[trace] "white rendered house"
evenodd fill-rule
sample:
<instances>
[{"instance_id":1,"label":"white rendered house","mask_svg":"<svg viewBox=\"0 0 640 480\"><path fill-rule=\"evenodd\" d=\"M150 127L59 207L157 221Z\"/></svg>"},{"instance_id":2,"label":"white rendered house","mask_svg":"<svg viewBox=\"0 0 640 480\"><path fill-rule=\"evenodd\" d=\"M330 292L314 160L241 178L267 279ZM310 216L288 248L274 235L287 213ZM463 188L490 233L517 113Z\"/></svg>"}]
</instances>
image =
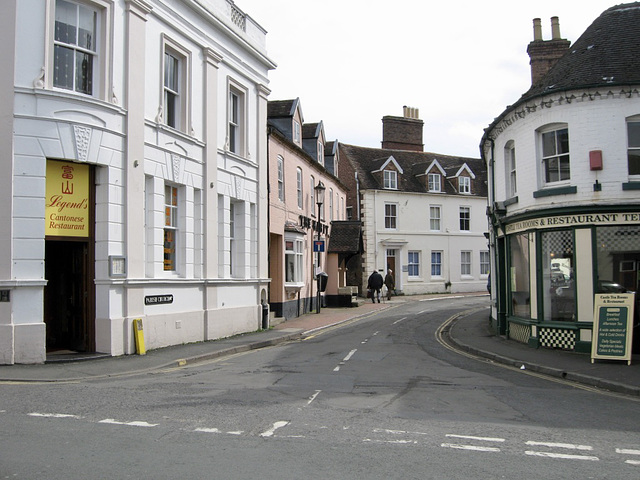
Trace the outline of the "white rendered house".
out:
<instances>
[{"instance_id":1,"label":"white rendered house","mask_svg":"<svg viewBox=\"0 0 640 480\"><path fill-rule=\"evenodd\" d=\"M265 31L229 0L5 0L0 21L4 70L0 76L2 156L7 174L2 177L0 220L0 364L40 363L56 351L97 352L115 355L135 353L133 321L141 318L146 349L217 338L259 329L267 283L267 193L266 154L267 72L275 66L265 53Z\"/></svg>"}]
</instances>

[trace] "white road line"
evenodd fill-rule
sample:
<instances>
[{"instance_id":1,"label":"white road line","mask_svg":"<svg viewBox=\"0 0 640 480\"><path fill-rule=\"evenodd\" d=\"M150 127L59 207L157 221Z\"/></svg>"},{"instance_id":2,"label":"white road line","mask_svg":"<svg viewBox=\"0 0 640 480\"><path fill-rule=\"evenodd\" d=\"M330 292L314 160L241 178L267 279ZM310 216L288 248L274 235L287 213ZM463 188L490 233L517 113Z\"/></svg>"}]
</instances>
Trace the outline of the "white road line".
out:
<instances>
[{"instance_id":1,"label":"white road line","mask_svg":"<svg viewBox=\"0 0 640 480\"><path fill-rule=\"evenodd\" d=\"M394 325L406 319L408 317L404 317L394 322L393 323L392 325Z\"/></svg>"},{"instance_id":2,"label":"white road line","mask_svg":"<svg viewBox=\"0 0 640 480\"><path fill-rule=\"evenodd\" d=\"M310 397L307 403L307 405L311 404L314 401L321 391L322 390L316 390L314 394Z\"/></svg>"},{"instance_id":3,"label":"white road line","mask_svg":"<svg viewBox=\"0 0 640 480\"><path fill-rule=\"evenodd\" d=\"M364 439L363 442L375 443L390 444L417 444L418 442L414 440L388 440L368 439Z\"/></svg>"},{"instance_id":4,"label":"white road line","mask_svg":"<svg viewBox=\"0 0 640 480\"><path fill-rule=\"evenodd\" d=\"M616 453L628 455L640 455L640 450L624 449L616 448Z\"/></svg>"},{"instance_id":5,"label":"white road line","mask_svg":"<svg viewBox=\"0 0 640 480\"><path fill-rule=\"evenodd\" d=\"M599 458L594 456L578 455L563 454L548 452L529 451L525 451L525 454L531 456L536 456L552 458L563 459L576 460L599 461Z\"/></svg>"},{"instance_id":6,"label":"white road line","mask_svg":"<svg viewBox=\"0 0 640 480\"><path fill-rule=\"evenodd\" d=\"M341 366L345 364L357 351L357 349L352 349L348 354L339 364L339 365L334 368L333 371L335 372L339 371Z\"/></svg>"},{"instance_id":7,"label":"white road line","mask_svg":"<svg viewBox=\"0 0 640 480\"><path fill-rule=\"evenodd\" d=\"M216 428L197 428L193 431L197 432L210 433L220 433L220 430Z\"/></svg>"},{"instance_id":8,"label":"white road line","mask_svg":"<svg viewBox=\"0 0 640 480\"><path fill-rule=\"evenodd\" d=\"M484 441L491 442L505 442L505 439L502 438L486 437L469 436L463 435L447 434L446 437L452 438L456 438L472 440Z\"/></svg>"},{"instance_id":9,"label":"white road line","mask_svg":"<svg viewBox=\"0 0 640 480\"><path fill-rule=\"evenodd\" d=\"M486 452L500 452L500 448L490 447L474 446L470 445L466 445L447 443L442 443L440 447L456 449L467 450Z\"/></svg>"},{"instance_id":10,"label":"white road line","mask_svg":"<svg viewBox=\"0 0 640 480\"><path fill-rule=\"evenodd\" d=\"M30 416L38 417L51 418L72 418L79 419L82 417L75 415L70 414L48 413L43 413L33 412L28 414Z\"/></svg>"},{"instance_id":11,"label":"white road line","mask_svg":"<svg viewBox=\"0 0 640 480\"><path fill-rule=\"evenodd\" d=\"M625 463L628 464L632 465L636 465L640 466L640 460L626 460Z\"/></svg>"},{"instance_id":12,"label":"white road line","mask_svg":"<svg viewBox=\"0 0 640 480\"><path fill-rule=\"evenodd\" d=\"M578 450L584 450L589 451L593 450L593 447L585 445L579 445L564 443L537 442L535 441L527 441L525 445L536 446L544 446L552 448L560 448Z\"/></svg>"},{"instance_id":13,"label":"white road line","mask_svg":"<svg viewBox=\"0 0 640 480\"><path fill-rule=\"evenodd\" d=\"M260 434L261 437L265 438L273 436L276 430L285 426L289 424L291 422L287 421L277 421L279 422L275 422L271 428Z\"/></svg>"},{"instance_id":14,"label":"white road line","mask_svg":"<svg viewBox=\"0 0 640 480\"><path fill-rule=\"evenodd\" d=\"M159 424L151 424L146 422L140 421L125 422L117 421L114 419L105 419L98 422L99 423L111 424L118 425L123 425L141 427L154 427L158 425Z\"/></svg>"}]
</instances>

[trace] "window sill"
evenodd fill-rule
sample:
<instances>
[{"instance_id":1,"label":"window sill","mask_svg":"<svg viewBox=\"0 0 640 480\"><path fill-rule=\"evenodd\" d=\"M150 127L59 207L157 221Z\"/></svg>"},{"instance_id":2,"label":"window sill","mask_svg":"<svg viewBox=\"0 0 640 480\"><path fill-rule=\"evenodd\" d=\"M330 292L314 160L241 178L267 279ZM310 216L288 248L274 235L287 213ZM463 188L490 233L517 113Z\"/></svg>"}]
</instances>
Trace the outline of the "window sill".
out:
<instances>
[{"instance_id":1,"label":"window sill","mask_svg":"<svg viewBox=\"0 0 640 480\"><path fill-rule=\"evenodd\" d=\"M560 195L574 194L577 193L577 186L562 186L560 187L556 187L546 188L539 190L533 192L533 198L539 198Z\"/></svg>"},{"instance_id":2,"label":"window sill","mask_svg":"<svg viewBox=\"0 0 640 480\"><path fill-rule=\"evenodd\" d=\"M636 190L640 190L640 181L630 181L630 182L622 184L622 189L623 191Z\"/></svg>"},{"instance_id":3,"label":"window sill","mask_svg":"<svg viewBox=\"0 0 640 480\"><path fill-rule=\"evenodd\" d=\"M518 203L519 199L517 195L515 196L510 198L504 201L504 205L505 207Z\"/></svg>"}]
</instances>

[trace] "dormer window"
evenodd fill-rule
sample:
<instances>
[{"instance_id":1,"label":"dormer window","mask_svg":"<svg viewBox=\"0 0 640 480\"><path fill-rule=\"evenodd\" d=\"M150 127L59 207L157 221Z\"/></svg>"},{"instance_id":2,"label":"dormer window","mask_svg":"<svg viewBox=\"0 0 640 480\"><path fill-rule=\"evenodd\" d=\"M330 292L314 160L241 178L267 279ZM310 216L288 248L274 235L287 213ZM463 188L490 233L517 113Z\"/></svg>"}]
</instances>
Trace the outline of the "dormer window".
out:
<instances>
[{"instance_id":1,"label":"dormer window","mask_svg":"<svg viewBox=\"0 0 640 480\"><path fill-rule=\"evenodd\" d=\"M384 170L384 189L397 189L397 172L393 170Z\"/></svg>"},{"instance_id":2,"label":"dormer window","mask_svg":"<svg viewBox=\"0 0 640 480\"><path fill-rule=\"evenodd\" d=\"M471 193L471 181L470 177L464 176L458 177L459 193L467 194Z\"/></svg>"},{"instance_id":3,"label":"dormer window","mask_svg":"<svg viewBox=\"0 0 640 480\"><path fill-rule=\"evenodd\" d=\"M301 126L299 122L295 120L293 122L294 127L293 130L293 139L294 143L300 146L301 144Z\"/></svg>"},{"instance_id":4,"label":"dormer window","mask_svg":"<svg viewBox=\"0 0 640 480\"><path fill-rule=\"evenodd\" d=\"M324 166L324 146L322 142L318 140L317 147L317 162Z\"/></svg>"},{"instance_id":5,"label":"dormer window","mask_svg":"<svg viewBox=\"0 0 640 480\"><path fill-rule=\"evenodd\" d=\"M428 191L431 192L441 192L441 175L437 173L429 173L428 176Z\"/></svg>"}]
</instances>

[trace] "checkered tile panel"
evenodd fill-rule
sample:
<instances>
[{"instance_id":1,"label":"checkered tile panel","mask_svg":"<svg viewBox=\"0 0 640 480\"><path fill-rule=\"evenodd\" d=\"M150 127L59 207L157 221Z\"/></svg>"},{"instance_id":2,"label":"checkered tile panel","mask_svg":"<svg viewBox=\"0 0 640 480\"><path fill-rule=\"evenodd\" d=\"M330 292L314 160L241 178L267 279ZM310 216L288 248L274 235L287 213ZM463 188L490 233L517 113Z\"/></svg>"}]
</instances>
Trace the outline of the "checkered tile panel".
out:
<instances>
[{"instance_id":1,"label":"checkered tile panel","mask_svg":"<svg viewBox=\"0 0 640 480\"><path fill-rule=\"evenodd\" d=\"M510 322L509 325L509 338L513 340L517 341L521 343L528 343L531 333L531 327L528 325L524 325L516 323Z\"/></svg>"},{"instance_id":2,"label":"checkered tile panel","mask_svg":"<svg viewBox=\"0 0 640 480\"><path fill-rule=\"evenodd\" d=\"M575 331L566 329L544 328L539 328L538 332L539 342L542 347L558 348L568 350L574 350L576 342L576 335Z\"/></svg>"}]
</instances>

